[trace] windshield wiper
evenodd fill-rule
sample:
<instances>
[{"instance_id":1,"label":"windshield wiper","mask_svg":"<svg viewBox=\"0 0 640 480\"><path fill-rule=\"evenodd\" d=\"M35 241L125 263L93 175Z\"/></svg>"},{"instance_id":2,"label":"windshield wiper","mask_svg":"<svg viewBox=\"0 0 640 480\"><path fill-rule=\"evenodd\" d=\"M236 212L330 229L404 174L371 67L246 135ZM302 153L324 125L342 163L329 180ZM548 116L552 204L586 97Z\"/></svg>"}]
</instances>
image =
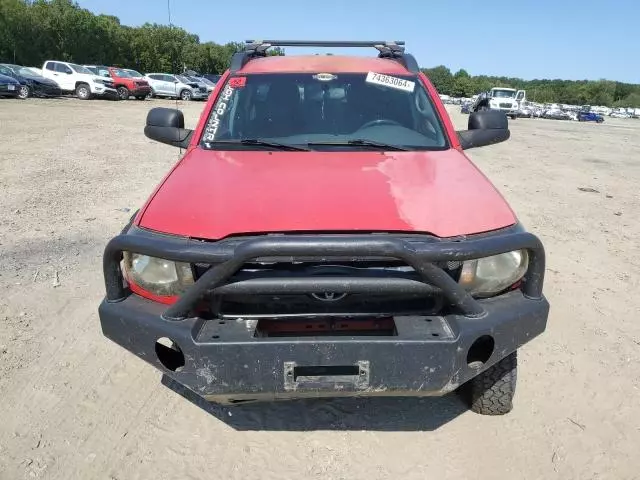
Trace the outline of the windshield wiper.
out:
<instances>
[{"instance_id":1,"label":"windshield wiper","mask_svg":"<svg viewBox=\"0 0 640 480\"><path fill-rule=\"evenodd\" d=\"M320 145L335 146L347 145L352 146L360 146L373 147L377 149L383 150L402 151L409 151L409 149L396 145L364 139L354 139L341 142L311 142L306 145L313 146L315 145L322 146Z\"/></svg>"},{"instance_id":2,"label":"windshield wiper","mask_svg":"<svg viewBox=\"0 0 640 480\"><path fill-rule=\"evenodd\" d=\"M270 147L275 149L291 151L310 151L310 149L303 146L298 146L289 144L285 144L274 142L258 139L241 139L239 140L216 140L212 142L206 142L213 145L218 144L231 144L250 145Z\"/></svg>"}]
</instances>

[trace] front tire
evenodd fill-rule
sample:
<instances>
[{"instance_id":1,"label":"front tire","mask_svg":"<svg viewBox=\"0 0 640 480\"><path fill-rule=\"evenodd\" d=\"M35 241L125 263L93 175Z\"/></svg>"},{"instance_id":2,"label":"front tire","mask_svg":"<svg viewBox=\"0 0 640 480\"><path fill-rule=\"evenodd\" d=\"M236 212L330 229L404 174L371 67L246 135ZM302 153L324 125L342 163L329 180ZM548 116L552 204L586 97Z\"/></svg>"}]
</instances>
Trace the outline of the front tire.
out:
<instances>
[{"instance_id":1,"label":"front tire","mask_svg":"<svg viewBox=\"0 0 640 480\"><path fill-rule=\"evenodd\" d=\"M30 97L31 95L31 90L29 86L27 85L21 85L18 91L18 97L21 99L26 99Z\"/></svg>"},{"instance_id":2,"label":"front tire","mask_svg":"<svg viewBox=\"0 0 640 480\"><path fill-rule=\"evenodd\" d=\"M117 88L117 92L120 99L121 100L128 100L129 96L129 91L126 86L121 86Z\"/></svg>"},{"instance_id":3,"label":"front tire","mask_svg":"<svg viewBox=\"0 0 640 480\"><path fill-rule=\"evenodd\" d=\"M84 83L80 83L82 84L77 85L75 93L76 93L76 97L81 100L87 100L91 98L91 91L89 85Z\"/></svg>"},{"instance_id":4,"label":"front tire","mask_svg":"<svg viewBox=\"0 0 640 480\"><path fill-rule=\"evenodd\" d=\"M189 90L185 89L180 92L180 99L183 101L190 101L192 98L192 92Z\"/></svg>"},{"instance_id":5,"label":"front tire","mask_svg":"<svg viewBox=\"0 0 640 480\"><path fill-rule=\"evenodd\" d=\"M463 392L472 411L485 415L503 415L509 413L513 407L513 399L515 392L517 376L517 350L501 360L477 376L472 379L464 385L465 391Z\"/></svg>"}]
</instances>

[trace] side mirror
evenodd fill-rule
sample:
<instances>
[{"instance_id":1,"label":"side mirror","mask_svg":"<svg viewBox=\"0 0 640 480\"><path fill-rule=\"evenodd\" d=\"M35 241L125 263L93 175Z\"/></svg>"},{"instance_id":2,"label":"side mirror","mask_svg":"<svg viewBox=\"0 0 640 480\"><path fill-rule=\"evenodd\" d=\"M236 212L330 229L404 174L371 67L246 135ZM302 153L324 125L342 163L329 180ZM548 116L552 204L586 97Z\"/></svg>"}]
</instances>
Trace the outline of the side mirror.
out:
<instances>
[{"instance_id":1,"label":"side mirror","mask_svg":"<svg viewBox=\"0 0 640 480\"><path fill-rule=\"evenodd\" d=\"M473 112L470 114L468 122L468 130L460 131L457 132L462 149L467 149L495 144L505 141L510 138L510 132L508 128L508 120L505 113L495 110L484 110L486 111Z\"/></svg>"},{"instance_id":2,"label":"side mirror","mask_svg":"<svg viewBox=\"0 0 640 480\"><path fill-rule=\"evenodd\" d=\"M146 123L144 130L145 136L153 140L173 146L186 149L190 142L193 131L184 128L184 117L182 112L176 109L164 108L158 107L150 110L147 116Z\"/></svg>"}]
</instances>

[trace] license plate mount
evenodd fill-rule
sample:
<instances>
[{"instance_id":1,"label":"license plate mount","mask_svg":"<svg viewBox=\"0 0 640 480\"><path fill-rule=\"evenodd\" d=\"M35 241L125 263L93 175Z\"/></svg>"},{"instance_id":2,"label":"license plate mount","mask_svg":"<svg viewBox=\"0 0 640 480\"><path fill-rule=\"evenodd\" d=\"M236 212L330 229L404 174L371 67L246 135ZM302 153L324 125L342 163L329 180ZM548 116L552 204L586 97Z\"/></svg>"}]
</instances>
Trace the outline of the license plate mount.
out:
<instances>
[{"instance_id":1,"label":"license plate mount","mask_svg":"<svg viewBox=\"0 0 640 480\"><path fill-rule=\"evenodd\" d=\"M295 362L284 362L284 387L286 391L309 390L331 391L352 390L363 390L369 387L370 361L358 361L357 363L348 365L299 365Z\"/></svg>"}]
</instances>

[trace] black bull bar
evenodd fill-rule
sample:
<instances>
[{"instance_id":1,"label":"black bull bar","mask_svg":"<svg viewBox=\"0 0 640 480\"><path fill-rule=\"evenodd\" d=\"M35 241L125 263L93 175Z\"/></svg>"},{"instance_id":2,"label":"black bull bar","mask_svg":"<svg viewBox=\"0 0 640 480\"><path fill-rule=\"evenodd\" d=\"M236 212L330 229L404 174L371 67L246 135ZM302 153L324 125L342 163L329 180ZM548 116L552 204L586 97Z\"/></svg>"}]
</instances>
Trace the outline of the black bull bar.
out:
<instances>
[{"instance_id":1,"label":"black bull bar","mask_svg":"<svg viewBox=\"0 0 640 480\"><path fill-rule=\"evenodd\" d=\"M124 251L157 257L179 262L212 264L210 268L161 315L168 320L183 320L207 294L241 293L249 294L282 293L408 293L441 294L458 313L470 317L482 317L485 312L483 306L441 268L435 263L470 260L520 249L528 251L528 268L520 287L526 298L541 299L545 267L545 253L540 240L533 234L514 228L489 234L466 237L459 240L441 239L427 235L375 234L333 234L266 235L255 237L233 237L215 242L202 241L154 233L132 226L129 231L113 238L106 247L103 262L107 302L118 302L129 296L130 290L124 285L120 262ZM373 257L399 260L416 270L419 279L357 276L316 277L284 277L232 278L246 263L266 257L273 261L286 262L312 257L314 261L344 257L354 260Z\"/></svg>"}]
</instances>

